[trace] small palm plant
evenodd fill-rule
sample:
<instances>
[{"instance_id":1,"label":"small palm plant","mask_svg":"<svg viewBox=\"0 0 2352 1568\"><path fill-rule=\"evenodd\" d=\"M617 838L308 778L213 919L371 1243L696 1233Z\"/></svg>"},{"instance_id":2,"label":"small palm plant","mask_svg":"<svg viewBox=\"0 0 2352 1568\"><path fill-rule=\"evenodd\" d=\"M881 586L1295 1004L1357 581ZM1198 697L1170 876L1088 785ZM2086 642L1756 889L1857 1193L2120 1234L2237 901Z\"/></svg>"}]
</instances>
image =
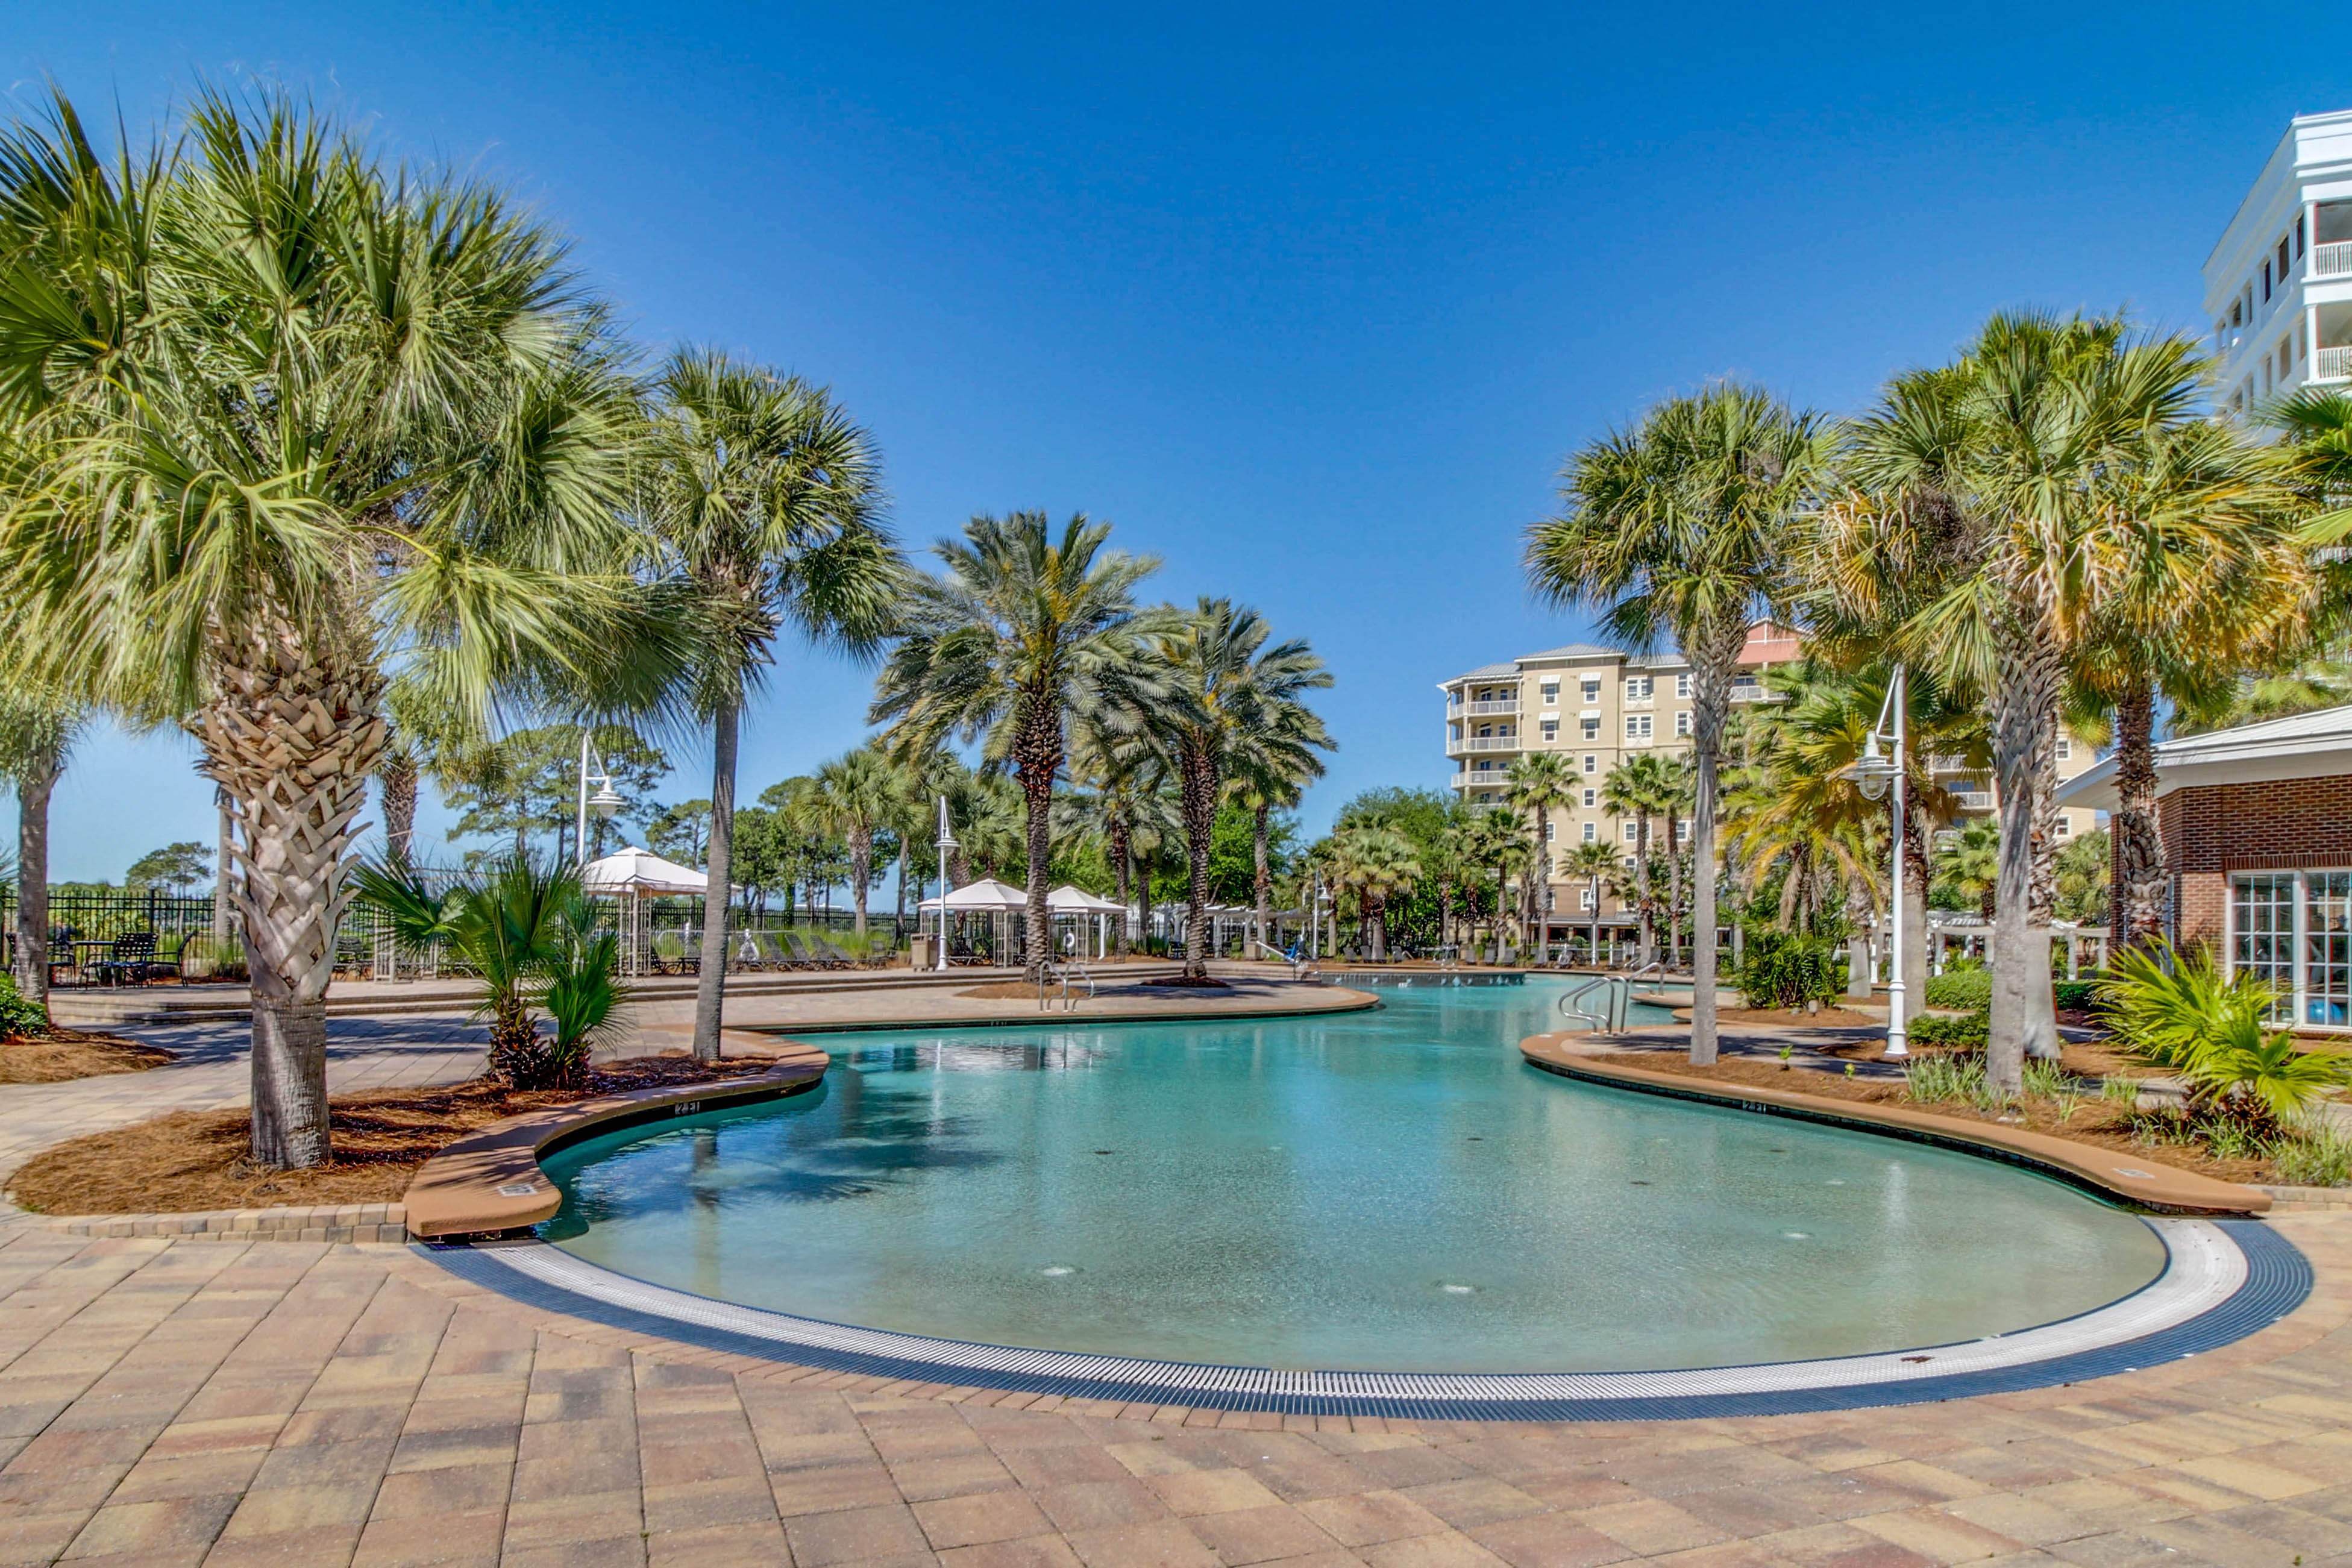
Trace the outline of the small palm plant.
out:
<instances>
[{"instance_id":1,"label":"small palm plant","mask_svg":"<svg viewBox=\"0 0 2352 1568\"><path fill-rule=\"evenodd\" d=\"M489 1071L521 1089L577 1087L585 1081L591 1048L608 1027L619 998L617 938L597 929L594 907L572 868L546 866L519 854L496 862L481 878L458 881L437 890L413 868L399 860L362 864L353 874L359 902L384 918L399 941L415 948L441 944L457 963L479 975L484 992L475 1014L490 1024ZM554 1026L552 1040L541 1037L535 1009L544 1009Z\"/></svg>"},{"instance_id":2,"label":"small palm plant","mask_svg":"<svg viewBox=\"0 0 2352 1568\"><path fill-rule=\"evenodd\" d=\"M2252 1121L2273 1127L2303 1112L2330 1089L2352 1083L2352 1060L2334 1049L2300 1050L2290 1032L2265 1029L2278 995L2270 984L2249 973L2223 973L2201 946L2180 953L2159 942L2154 950L2126 949L2116 958L2105 990L2111 1028L2134 1052L2180 1078L2189 1089L2191 1116L2205 1121Z\"/></svg>"}]
</instances>

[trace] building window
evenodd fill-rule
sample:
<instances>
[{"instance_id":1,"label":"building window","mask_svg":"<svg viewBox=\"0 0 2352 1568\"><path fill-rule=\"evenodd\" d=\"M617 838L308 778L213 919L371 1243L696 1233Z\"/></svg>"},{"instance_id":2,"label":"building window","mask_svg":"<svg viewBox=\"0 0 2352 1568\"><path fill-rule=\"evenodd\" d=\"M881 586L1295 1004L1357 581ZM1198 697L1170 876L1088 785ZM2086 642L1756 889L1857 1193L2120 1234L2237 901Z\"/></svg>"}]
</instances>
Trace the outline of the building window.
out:
<instances>
[{"instance_id":1,"label":"building window","mask_svg":"<svg viewBox=\"0 0 2352 1568\"><path fill-rule=\"evenodd\" d=\"M1675 736L1680 737L1688 737L1692 732L1692 714L1690 710L1679 710L1675 715Z\"/></svg>"},{"instance_id":2,"label":"building window","mask_svg":"<svg viewBox=\"0 0 2352 1568\"><path fill-rule=\"evenodd\" d=\"M2281 1014L2290 1006L2294 985L2294 876L2291 873L2241 874L2233 879L2231 919L2233 932L2232 968L2255 974L2275 987L2282 997Z\"/></svg>"},{"instance_id":3,"label":"building window","mask_svg":"<svg viewBox=\"0 0 2352 1568\"><path fill-rule=\"evenodd\" d=\"M1627 715L1625 719L1625 738L1630 742L1649 740L1653 733L1653 716L1648 714Z\"/></svg>"},{"instance_id":4,"label":"building window","mask_svg":"<svg viewBox=\"0 0 2352 1568\"><path fill-rule=\"evenodd\" d=\"M1553 842L1556 837L1555 828L1555 824L1547 819L1543 830L1543 838L1546 843Z\"/></svg>"},{"instance_id":5,"label":"building window","mask_svg":"<svg viewBox=\"0 0 2352 1568\"><path fill-rule=\"evenodd\" d=\"M1597 805L1597 789L1591 787L1587 787L1582 790L1581 805L1588 809L1595 808Z\"/></svg>"},{"instance_id":6,"label":"building window","mask_svg":"<svg viewBox=\"0 0 2352 1568\"><path fill-rule=\"evenodd\" d=\"M1494 798L1492 793L1483 792L1476 796L1478 804L1491 804Z\"/></svg>"},{"instance_id":7,"label":"building window","mask_svg":"<svg viewBox=\"0 0 2352 1568\"><path fill-rule=\"evenodd\" d=\"M1628 677L1625 681L1625 695L1628 701L1648 700L1653 697L1654 689L1654 678L1650 676Z\"/></svg>"},{"instance_id":8,"label":"building window","mask_svg":"<svg viewBox=\"0 0 2352 1568\"><path fill-rule=\"evenodd\" d=\"M2305 219L2299 215L2294 232L2294 254L2298 259L2305 254L2306 247Z\"/></svg>"},{"instance_id":9,"label":"building window","mask_svg":"<svg viewBox=\"0 0 2352 1568\"><path fill-rule=\"evenodd\" d=\"M2270 262L2266 260L2261 272L2261 290L2262 298L2264 302L2270 301L2273 296L2272 268Z\"/></svg>"},{"instance_id":10,"label":"building window","mask_svg":"<svg viewBox=\"0 0 2352 1568\"><path fill-rule=\"evenodd\" d=\"M2277 276L2283 288L2288 277L2290 261L2288 237L2283 237L2277 245L2275 256L2275 266Z\"/></svg>"},{"instance_id":11,"label":"building window","mask_svg":"<svg viewBox=\"0 0 2352 1568\"><path fill-rule=\"evenodd\" d=\"M1597 740L1600 730L1600 718L1596 717L1583 717L1580 721L1581 738L1589 742Z\"/></svg>"},{"instance_id":12,"label":"building window","mask_svg":"<svg viewBox=\"0 0 2352 1568\"><path fill-rule=\"evenodd\" d=\"M2352 871L2315 871L2305 873L2305 889L2303 1020L2305 1024L2340 1026L2352 1023Z\"/></svg>"},{"instance_id":13,"label":"building window","mask_svg":"<svg viewBox=\"0 0 2352 1568\"><path fill-rule=\"evenodd\" d=\"M1587 775L1592 775L1596 773L1598 758L1593 754L1585 754L1582 759L1581 772Z\"/></svg>"},{"instance_id":14,"label":"building window","mask_svg":"<svg viewBox=\"0 0 2352 1568\"><path fill-rule=\"evenodd\" d=\"M2072 829L2070 819L2062 814L2056 820L2054 832L2057 838L2063 839L2071 837Z\"/></svg>"},{"instance_id":15,"label":"building window","mask_svg":"<svg viewBox=\"0 0 2352 1568\"><path fill-rule=\"evenodd\" d=\"M1589 821L1582 824L1581 841L1588 844L1597 842L1598 831L1598 824Z\"/></svg>"},{"instance_id":16,"label":"building window","mask_svg":"<svg viewBox=\"0 0 2352 1568\"><path fill-rule=\"evenodd\" d=\"M2072 746L2071 738L2062 737L2056 741L2056 760L2063 762L2071 761Z\"/></svg>"},{"instance_id":17,"label":"building window","mask_svg":"<svg viewBox=\"0 0 2352 1568\"><path fill-rule=\"evenodd\" d=\"M1596 677L1589 677L1582 679L1580 685L1582 701L1587 704L1597 703L1600 700L1601 680Z\"/></svg>"},{"instance_id":18,"label":"building window","mask_svg":"<svg viewBox=\"0 0 2352 1568\"><path fill-rule=\"evenodd\" d=\"M1638 822L1628 820L1622 826L1624 841L1629 844L1637 844L1639 840Z\"/></svg>"},{"instance_id":19,"label":"building window","mask_svg":"<svg viewBox=\"0 0 2352 1568\"><path fill-rule=\"evenodd\" d=\"M1593 889L1589 884L1579 890L1579 908L1580 911L1590 913L1595 910L1595 900Z\"/></svg>"},{"instance_id":20,"label":"building window","mask_svg":"<svg viewBox=\"0 0 2352 1568\"><path fill-rule=\"evenodd\" d=\"M1690 676L1688 672L1679 672L1675 677L1675 696L1679 699L1688 699L1690 695Z\"/></svg>"},{"instance_id":21,"label":"building window","mask_svg":"<svg viewBox=\"0 0 2352 1568\"><path fill-rule=\"evenodd\" d=\"M1541 721L1541 737L1547 743L1557 742L1559 724L1557 720L1546 719Z\"/></svg>"},{"instance_id":22,"label":"building window","mask_svg":"<svg viewBox=\"0 0 2352 1568\"><path fill-rule=\"evenodd\" d=\"M1545 705L1557 705L1559 689L1557 682L1543 684L1541 688L1542 700Z\"/></svg>"}]
</instances>

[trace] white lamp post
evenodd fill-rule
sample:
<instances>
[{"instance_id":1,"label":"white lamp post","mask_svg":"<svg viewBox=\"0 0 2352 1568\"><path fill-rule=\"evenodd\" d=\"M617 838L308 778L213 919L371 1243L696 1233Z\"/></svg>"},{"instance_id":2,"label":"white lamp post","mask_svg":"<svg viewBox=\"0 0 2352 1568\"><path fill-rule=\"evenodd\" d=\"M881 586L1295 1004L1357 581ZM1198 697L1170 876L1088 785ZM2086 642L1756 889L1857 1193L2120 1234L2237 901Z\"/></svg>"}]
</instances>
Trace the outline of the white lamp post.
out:
<instances>
[{"instance_id":1,"label":"white lamp post","mask_svg":"<svg viewBox=\"0 0 2352 1568\"><path fill-rule=\"evenodd\" d=\"M612 780L600 756L593 752L590 731L583 726L579 776L579 799L575 851L576 865L584 868L589 859L587 826L592 811L599 821L610 821L626 802L612 786ZM592 796L589 786L593 779L599 786ZM596 771L591 771L591 757L594 755Z\"/></svg>"},{"instance_id":2,"label":"white lamp post","mask_svg":"<svg viewBox=\"0 0 2352 1568\"><path fill-rule=\"evenodd\" d=\"M1886 697L1875 724L1866 737L1864 755L1846 771L1866 798L1875 801L1892 794L1892 857L1890 915L1889 1020L1885 1058L1907 1058L1906 989L1904 978L1904 923L1905 821L1906 805L1907 672L1901 664L1895 665ZM1880 752L1883 741L1889 745L1891 755Z\"/></svg>"},{"instance_id":3,"label":"white lamp post","mask_svg":"<svg viewBox=\"0 0 2352 1568\"><path fill-rule=\"evenodd\" d=\"M945 973L948 968L949 927L950 914L945 900L952 887L950 867L950 852L961 846L951 834L946 797L942 794L938 799L938 826L937 844L940 885L939 947L935 961L935 972Z\"/></svg>"}]
</instances>

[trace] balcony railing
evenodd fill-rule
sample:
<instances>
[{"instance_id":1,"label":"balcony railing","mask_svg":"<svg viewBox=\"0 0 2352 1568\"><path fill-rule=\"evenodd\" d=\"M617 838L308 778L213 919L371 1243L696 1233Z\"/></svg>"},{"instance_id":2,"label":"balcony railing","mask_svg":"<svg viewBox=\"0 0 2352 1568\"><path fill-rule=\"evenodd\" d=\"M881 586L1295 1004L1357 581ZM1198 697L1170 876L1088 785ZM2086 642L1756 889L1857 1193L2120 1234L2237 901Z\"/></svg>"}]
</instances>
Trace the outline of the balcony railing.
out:
<instances>
[{"instance_id":1,"label":"balcony railing","mask_svg":"<svg viewBox=\"0 0 2352 1568\"><path fill-rule=\"evenodd\" d=\"M1449 741L1447 750L1449 755L1458 755L1480 752L1519 751L1525 749L1525 737L1518 735L1503 736L1473 736Z\"/></svg>"},{"instance_id":2,"label":"balcony railing","mask_svg":"<svg viewBox=\"0 0 2352 1568\"><path fill-rule=\"evenodd\" d=\"M1501 788L1507 779L1505 770L1499 769L1466 770L1452 774L1452 787L1458 789L1466 788Z\"/></svg>"},{"instance_id":3,"label":"balcony railing","mask_svg":"<svg viewBox=\"0 0 2352 1568\"><path fill-rule=\"evenodd\" d=\"M1514 714L1518 710L1517 699L1472 701L1467 706L1468 713L1475 716L1482 715Z\"/></svg>"},{"instance_id":4,"label":"balcony railing","mask_svg":"<svg viewBox=\"0 0 2352 1568\"><path fill-rule=\"evenodd\" d=\"M1732 702L1778 702L1785 700L1785 695L1760 685L1734 685L1730 695Z\"/></svg>"},{"instance_id":5,"label":"balcony railing","mask_svg":"<svg viewBox=\"0 0 2352 1568\"><path fill-rule=\"evenodd\" d=\"M1955 793L1954 797L1958 809L1965 811L1989 811L1994 808L1995 801L1993 794L1988 791L1963 791Z\"/></svg>"},{"instance_id":6,"label":"balcony railing","mask_svg":"<svg viewBox=\"0 0 2352 1568\"><path fill-rule=\"evenodd\" d=\"M2317 352L2314 369L2315 380L2337 380L2352 377L2352 346L2321 347Z\"/></svg>"},{"instance_id":7,"label":"balcony railing","mask_svg":"<svg viewBox=\"0 0 2352 1568\"><path fill-rule=\"evenodd\" d=\"M2313 246L2311 252L2311 277L2323 278L2352 275L2352 242L2338 241Z\"/></svg>"}]
</instances>

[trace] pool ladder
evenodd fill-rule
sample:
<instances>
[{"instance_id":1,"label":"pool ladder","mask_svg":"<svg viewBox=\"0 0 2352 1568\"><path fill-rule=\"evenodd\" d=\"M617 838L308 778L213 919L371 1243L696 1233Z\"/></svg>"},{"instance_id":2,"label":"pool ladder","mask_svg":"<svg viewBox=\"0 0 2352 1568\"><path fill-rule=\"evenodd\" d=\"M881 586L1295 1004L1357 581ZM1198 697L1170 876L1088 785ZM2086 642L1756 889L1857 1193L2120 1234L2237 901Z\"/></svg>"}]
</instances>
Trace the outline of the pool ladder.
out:
<instances>
[{"instance_id":1,"label":"pool ladder","mask_svg":"<svg viewBox=\"0 0 2352 1568\"><path fill-rule=\"evenodd\" d=\"M1601 975L1591 979L1562 995L1558 1003L1560 1013L1567 1018L1582 1020L1595 1032L1614 1032L1624 1028L1633 975ZM1597 1012L1583 1005L1585 998L1597 989L1601 993Z\"/></svg>"}]
</instances>

